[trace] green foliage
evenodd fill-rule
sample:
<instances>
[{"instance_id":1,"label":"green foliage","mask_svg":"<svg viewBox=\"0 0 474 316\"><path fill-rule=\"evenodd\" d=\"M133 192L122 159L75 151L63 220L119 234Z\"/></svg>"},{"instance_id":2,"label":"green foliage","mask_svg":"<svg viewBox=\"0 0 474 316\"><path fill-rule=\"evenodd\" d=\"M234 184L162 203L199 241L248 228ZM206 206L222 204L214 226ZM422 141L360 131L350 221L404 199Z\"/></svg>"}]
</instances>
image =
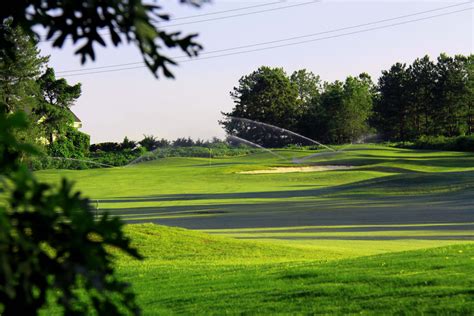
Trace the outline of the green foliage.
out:
<instances>
[{"instance_id":1,"label":"green foliage","mask_svg":"<svg viewBox=\"0 0 474 316\"><path fill-rule=\"evenodd\" d=\"M120 145L120 148L123 150L132 150L136 148L137 144L136 142L128 139L128 137L125 137L123 141Z\"/></svg>"},{"instance_id":2,"label":"green foliage","mask_svg":"<svg viewBox=\"0 0 474 316\"><path fill-rule=\"evenodd\" d=\"M98 143L90 145L90 151L93 152L101 151L104 152L116 152L121 150L121 144L114 142L104 142L102 143Z\"/></svg>"},{"instance_id":3,"label":"green foliage","mask_svg":"<svg viewBox=\"0 0 474 316\"><path fill-rule=\"evenodd\" d=\"M39 91L37 81L45 64L49 58L39 56L40 50L35 46L35 42L20 29L11 26L11 20L0 19L0 37L9 42L9 46L0 45L0 100L2 107L8 111L14 111L21 110L29 112L38 105L38 101Z\"/></svg>"},{"instance_id":4,"label":"green foliage","mask_svg":"<svg viewBox=\"0 0 474 316\"><path fill-rule=\"evenodd\" d=\"M43 137L52 143L55 137L59 137L64 136L69 137L70 130L75 118L70 110L70 108L81 95L81 84L69 85L65 79L56 79L53 68L47 68L45 72L39 79L37 83L41 92L40 103L34 110L38 119L37 123L42 130Z\"/></svg>"},{"instance_id":5,"label":"green foliage","mask_svg":"<svg viewBox=\"0 0 474 316\"><path fill-rule=\"evenodd\" d=\"M293 131L322 142L336 144L360 141L364 136L375 129L385 141L413 141L422 136L443 136L448 137L470 135L474 132L474 78L474 55L467 56L457 55L453 57L441 54L435 63L427 56L417 59L410 65L396 63L388 70L384 70L376 86L365 72L356 77L347 77L344 82L340 81L321 83L319 77L304 69L296 71L288 78L282 68L261 67L256 71L240 79L239 84L231 94L235 104L231 112L223 113L226 117L221 123L229 135L237 136L266 147L284 146L288 144L307 145L301 138L296 138L283 131L232 118L239 117L273 125Z\"/></svg>"},{"instance_id":6,"label":"green foliage","mask_svg":"<svg viewBox=\"0 0 474 316\"><path fill-rule=\"evenodd\" d=\"M161 158L174 157L192 157L211 158L241 156L261 151L252 147L244 146L235 147L231 146L208 147L196 146L185 146L183 147L167 147L144 154L140 161L148 161L157 159Z\"/></svg>"},{"instance_id":7,"label":"green foliage","mask_svg":"<svg viewBox=\"0 0 474 316\"><path fill-rule=\"evenodd\" d=\"M298 91L299 99L302 103L302 107L307 107L309 103L319 96L321 92L321 82L320 77L309 71L305 69L301 69L296 71L292 73L290 77L290 81L297 87Z\"/></svg>"},{"instance_id":8,"label":"green foliage","mask_svg":"<svg viewBox=\"0 0 474 316\"><path fill-rule=\"evenodd\" d=\"M78 47L75 53L81 57L81 62L85 63L87 59L95 60L94 44L106 46L101 30L106 31L110 40L115 47L124 42L136 44L143 56L144 62L156 77L160 68L166 77L173 77L168 65L175 65L174 61L160 52L162 47L171 48L178 48L189 56L196 56L202 47L195 40L196 34L182 36L180 32L169 32L157 29L157 23L169 20L169 16L161 11L161 6L138 0L131 3L126 1L105 0L98 3L85 1L68 0L64 1L49 1L45 2L29 0L10 3L3 2L0 6L0 21L7 19L12 19L13 25L21 27L27 34L36 34L37 38L41 37L35 31L39 25L47 30L46 40L51 40L54 47L63 47L67 39L71 39L74 46ZM10 50L13 45L4 31L0 29L0 46ZM207 0L183 0L179 2L198 6Z\"/></svg>"},{"instance_id":9,"label":"green foliage","mask_svg":"<svg viewBox=\"0 0 474 316\"><path fill-rule=\"evenodd\" d=\"M129 239L124 236L121 230L122 225L119 219L105 215L95 219L87 199L81 197L80 193L72 191L72 183L64 179L58 189L40 182L28 171L20 160L21 155L35 153L34 148L17 140L15 136L15 130L28 127L25 115L20 113L8 114L0 113L0 171L2 175L1 189L5 201L0 206L0 312L4 315L33 315L47 303L48 297L53 297L66 314L83 314L95 311L100 314L109 313L118 314L126 310L134 314L138 314L138 309L128 285L118 280L114 273L113 258L105 247L110 246L121 250L136 258L141 257L130 245Z\"/></svg>"},{"instance_id":10,"label":"green foliage","mask_svg":"<svg viewBox=\"0 0 474 316\"><path fill-rule=\"evenodd\" d=\"M416 60L408 67L404 64L397 63L387 71L383 71L378 84L378 97L375 103L373 120L374 125L386 140L399 141L413 141L422 136L436 137L441 136L451 137L472 134L474 129L473 120L473 69L474 55L467 56L457 55L452 58L442 53L437 59L436 63L430 60L428 56Z\"/></svg>"},{"instance_id":11,"label":"green foliage","mask_svg":"<svg viewBox=\"0 0 474 316\"><path fill-rule=\"evenodd\" d=\"M238 117L245 118L274 125L287 129L294 130L297 124L297 120L301 112L298 88L296 84L292 83L282 68L272 68L263 66L250 74L239 79L239 85L232 90L231 95L235 105L232 111L228 113L223 113L227 118L220 122L228 134L240 137L266 147L275 147L289 144L267 129L258 126L230 118L229 117Z\"/></svg>"},{"instance_id":12,"label":"green foliage","mask_svg":"<svg viewBox=\"0 0 474 316\"><path fill-rule=\"evenodd\" d=\"M51 157L78 158L83 158L87 156L89 152L90 140L90 136L75 129L76 128L68 127L65 135L58 138L48 145L48 152Z\"/></svg>"},{"instance_id":13,"label":"green foliage","mask_svg":"<svg viewBox=\"0 0 474 316\"><path fill-rule=\"evenodd\" d=\"M146 153L139 150L130 151L132 150L123 150L121 151L109 151L111 152L103 151L91 152L89 157L88 157L91 161L107 165L116 166L122 166L126 165L143 154ZM91 168L104 167L100 165L88 164L86 168Z\"/></svg>"},{"instance_id":14,"label":"green foliage","mask_svg":"<svg viewBox=\"0 0 474 316\"><path fill-rule=\"evenodd\" d=\"M474 135L470 136L460 136L454 137L436 136L422 136L413 142L403 142L394 144L397 147L406 148L421 149L438 150L457 151L461 151L474 152Z\"/></svg>"},{"instance_id":15,"label":"green foliage","mask_svg":"<svg viewBox=\"0 0 474 316\"><path fill-rule=\"evenodd\" d=\"M366 74L361 74L358 78L349 77L343 82L325 83L321 85L319 77L304 69L295 72L288 78L282 69L263 67L250 75L241 78L238 85L231 94L234 99L235 106L231 113L223 113L228 117L221 123L228 134L240 137L266 147L281 147L289 144L304 145L311 145L303 139L277 129L270 128L250 122L235 119L231 117L240 117L270 124L296 132L323 142L340 143L356 141L369 130L368 124L372 109L373 87L370 77Z\"/></svg>"},{"instance_id":16,"label":"green foliage","mask_svg":"<svg viewBox=\"0 0 474 316\"><path fill-rule=\"evenodd\" d=\"M141 141L137 142L143 147L146 148L147 151L151 151L157 148L158 148L159 144L160 144L158 140L152 135L144 135L144 137Z\"/></svg>"}]
</instances>

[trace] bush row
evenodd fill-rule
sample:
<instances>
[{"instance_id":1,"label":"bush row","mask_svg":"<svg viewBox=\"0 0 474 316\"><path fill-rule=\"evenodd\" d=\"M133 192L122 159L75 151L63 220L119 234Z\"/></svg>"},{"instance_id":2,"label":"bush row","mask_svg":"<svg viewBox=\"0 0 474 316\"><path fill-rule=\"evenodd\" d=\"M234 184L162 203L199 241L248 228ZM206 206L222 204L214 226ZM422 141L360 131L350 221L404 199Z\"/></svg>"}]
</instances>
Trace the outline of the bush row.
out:
<instances>
[{"instance_id":1,"label":"bush row","mask_svg":"<svg viewBox=\"0 0 474 316\"><path fill-rule=\"evenodd\" d=\"M132 150L129 149L111 152L100 151L90 152L87 157L77 158L73 158L41 157L30 159L28 163L32 170L53 169L81 169L100 168L110 166L124 166L135 160L138 162L148 161L162 158L173 157L196 157L209 158L240 156L250 154L261 150L246 146L232 147L228 146L204 147L194 146L196 147L166 147L147 152L143 147Z\"/></svg>"},{"instance_id":2,"label":"bush row","mask_svg":"<svg viewBox=\"0 0 474 316\"><path fill-rule=\"evenodd\" d=\"M461 151L474 152L474 135L469 136L465 136L449 137L440 136L436 137L430 136L423 136L413 142L406 142L396 143L395 146L400 148L421 149L437 150L454 151Z\"/></svg>"}]
</instances>

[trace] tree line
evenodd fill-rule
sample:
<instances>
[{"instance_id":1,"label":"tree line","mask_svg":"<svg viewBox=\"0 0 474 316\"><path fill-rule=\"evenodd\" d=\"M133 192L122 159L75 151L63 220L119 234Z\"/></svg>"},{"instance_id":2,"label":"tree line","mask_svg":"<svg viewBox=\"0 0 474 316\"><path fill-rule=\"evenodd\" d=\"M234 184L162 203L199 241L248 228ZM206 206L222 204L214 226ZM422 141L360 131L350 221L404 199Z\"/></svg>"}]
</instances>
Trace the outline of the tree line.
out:
<instances>
[{"instance_id":1,"label":"tree line","mask_svg":"<svg viewBox=\"0 0 474 316\"><path fill-rule=\"evenodd\" d=\"M248 75L241 77L238 84L230 93L234 103L233 109L227 113L223 113L225 118L220 123L228 133L265 146L275 147L304 141L289 134L244 120L235 118L244 118L270 124L293 131L321 142L335 144L356 142L371 134L376 134L384 141L413 141L423 136L449 136L472 135L474 131L473 79L473 55L468 56L458 55L452 57L442 53L434 62L427 56L415 60L411 65L396 63L388 70L384 70L375 84L367 73L348 77L343 81L323 82L319 76L305 69L296 71L289 75L281 68L274 68L263 66Z\"/></svg>"},{"instance_id":2,"label":"tree line","mask_svg":"<svg viewBox=\"0 0 474 316\"><path fill-rule=\"evenodd\" d=\"M13 28L7 23L1 26L6 40L10 41L15 44L7 50L3 48L0 51L0 96L1 110L7 113L26 112L30 128L19 131L17 136L20 140L34 143L38 148L42 148L45 153L57 157L69 157L80 158L85 156L89 150L90 136L73 128L74 116L70 108L81 95L81 84L70 85L65 79L56 79L54 68L48 67L49 56L41 56L34 40L20 28Z\"/></svg>"}]
</instances>

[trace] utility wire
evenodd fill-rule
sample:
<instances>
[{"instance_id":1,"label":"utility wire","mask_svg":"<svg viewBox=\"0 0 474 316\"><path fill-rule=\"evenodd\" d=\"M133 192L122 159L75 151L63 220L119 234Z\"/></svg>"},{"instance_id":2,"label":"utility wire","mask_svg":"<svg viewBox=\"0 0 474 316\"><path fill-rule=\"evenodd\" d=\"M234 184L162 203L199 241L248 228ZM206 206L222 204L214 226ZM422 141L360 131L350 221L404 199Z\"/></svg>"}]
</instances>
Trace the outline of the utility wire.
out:
<instances>
[{"instance_id":1,"label":"utility wire","mask_svg":"<svg viewBox=\"0 0 474 316\"><path fill-rule=\"evenodd\" d=\"M239 11L256 8L260 7L269 6L282 3L284 1L282 0L274 2L273 2L256 5L251 6L241 7L233 9L217 11L212 12L208 13L193 15L185 16L181 17L171 18L170 19L161 21L162 23L180 20L191 19L198 17L202 17L206 16L217 15L225 13ZM41 40L40 42L50 41L52 40L48 40L44 39L46 40ZM41 35L41 37L46 37L46 35Z\"/></svg>"},{"instance_id":2,"label":"utility wire","mask_svg":"<svg viewBox=\"0 0 474 316\"><path fill-rule=\"evenodd\" d=\"M314 0L312 1L285 6L274 8L268 9L243 13L221 17L214 18L202 20L188 22L168 25L161 26L161 28L166 28L170 27L186 25L206 22L226 19L231 18L244 16L275 11L297 7L304 6L317 3L317 2L321 2L321 0Z\"/></svg>"},{"instance_id":3,"label":"utility wire","mask_svg":"<svg viewBox=\"0 0 474 316\"><path fill-rule=\"evenodd\" d=\"M213 18L195 21L180 23L165 25L161 25L162 22L166 22L168 21L152 22L152 24L156 25L160 24L159 28L161 29L184 25L195 24L213 21L220 20L226 20L224 19L239 17L263 13L274 11L287 9L295 7L303 6L312 4L322 1L320 0L314 0L312 1L284 6L268 9L249 12ZM52 42L57 40L53 38L51 39L44 39L38 42ZM110 32L103 32L98 35L105 36L110 35ZM277 4L282 2L274 2L273 4Z\"/></svg>"},{"instance_id":4,"label":"utility wire","mask_svg":"<svg viewBox=\"0 0 474 316\"><path fill-rule=\"evenodd\" d=\"M464 2L466 3L457 4L415 13L400 16L376 21L341 28L320 32L277 40L258 43L210 51L201 53L200 55L206 55L229 51L260 46L265 45L278 43L292 40L310 37L337 32L350 29L363 27L395 20L442 10L458 6L467 4L472 2ZM57 74L76 72L91 71L89 70L103 69L135 65L143 65L142 61L136 62L118 64L105 66L85 68L73 70L58 71ZM171 57L174 59L188 57L183 55L181 56ZM195 60L208 59L208 57L199 57ZM427 18L434 18L442 15L434 15ZM447 14L457 13L461 11L454 11ZM406 21L409 23L419 20ZM343 35L348 34L353 34L354 32L342 34ZM316 41L321 39L314 39L310 41ZM331 37L326 37L322 39L333 38ZM128 69L135 69L139 67L129 68ZM368 30L361 30L362 33ZM387 25L386 27L394 26L392 25ZM230 54L225 54L222 56L227 56ZM290 43L292 45L298 43ZM302 43L308 42L307 40ZM185 63L186 61L180 61ZM338 35L337 37L342 36Z\"/></svg>"},{"instance_id":5,"label":"utility wire","mask_svg":"<svg viewBox=\"0 0 474 316\"><path fill-rule=\"evenodd\" d=\"M233 9L224 10L201 14L187 16L181 17L171 18L168 20L166 22L196 18L197 17L201 17L214 15L218 15L224 13L234 12L239 11L261 7L279 4L285 1L281 0L279 1L273 2L256 5L244 7L241 7Z\"/></svg>"},{"instance_id":6,"label":"utility wire","mask_svg":"<svg viewBox=\"0 0 474 316\"><path fill-rule=\"evenodd\" d=\"M183 63L211 59L243 54L248 53L261 51L284 47L303 44L313 42L342 37L351 35L361 33L402 25L425 20L432 19L438 17L445 16L465 11L473 10L473 8L469 8L436 15L402 22L387 25L351 32L330 36L309 40L291 43L256 49L236 52L212 56L193 59L184 60L178 62ZM61 77L79 76L84 75L103 73L137 69L143 68L147 68L147 66L137 66L135 67L121 68L117 69L98 71L93 72L79 73L67 74Z\"/></svg>"},{"instance_id":7,"label":"utility wire","mask_svg":"<svg viewBox=\"0 0 474 316\"><path fill-rule=\"evenodd\" d=\"M402 25L425 20L432 19L438 17L449 15L469 10L473 10L473 8L469 8L436 15L423 18L415 19L411 20L367 29L351 32L330 36L309 40L267 47L256 49L236 52L218 55L187 60L179 61L181 63L204 60L242 54L247 53L267 50L284 47L303 44L313 42L342 37L351 35L361 33ZM148 66L137 66L135 67L123 68L108 70L92 72L67 74L61 77L79 76L84 75L102 73L113 72L134 69L145 68Z\"/></svg>"}]
</instances>

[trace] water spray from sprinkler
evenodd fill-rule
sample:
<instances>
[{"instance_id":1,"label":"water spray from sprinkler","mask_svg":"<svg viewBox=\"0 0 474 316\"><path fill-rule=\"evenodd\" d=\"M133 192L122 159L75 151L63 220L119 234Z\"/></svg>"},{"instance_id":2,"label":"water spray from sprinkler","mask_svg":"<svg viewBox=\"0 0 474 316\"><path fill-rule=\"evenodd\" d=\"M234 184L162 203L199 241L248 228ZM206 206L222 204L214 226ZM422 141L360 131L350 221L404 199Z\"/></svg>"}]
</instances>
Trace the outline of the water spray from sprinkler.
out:
<instances>
[{"instance_id":1,"label":"water spray from sprinkler","mask_svg":"<svg viewBox=\"0 0 474 316\"><path fill-rule=\"evenodd\" d=\"M274 156L279 158L280 159L286 160L288 158L283 157L283 156L276 153L267 148L264 147L260 145L247 140L233 135L229 135L228 138L231 139L244 143L249 145L263 150L268 152Z\"/></svg>"},{"instance_id":2,"label":"water spray from sprinkler","mask_svg":"<svg viewBox=\"0 0 474 316\"><path fill-rule=\"evenodd\" d=\"M292 131L276 126L266 123L255 121L250 119L231 116L225 116L230 119L233 120L250 123L278 130L278 131L292 135L308 141L312 143L320 146L332 151L336 152L337 150L334 149L315 140L302 135Z\"/></svg>"}]
</instances>

